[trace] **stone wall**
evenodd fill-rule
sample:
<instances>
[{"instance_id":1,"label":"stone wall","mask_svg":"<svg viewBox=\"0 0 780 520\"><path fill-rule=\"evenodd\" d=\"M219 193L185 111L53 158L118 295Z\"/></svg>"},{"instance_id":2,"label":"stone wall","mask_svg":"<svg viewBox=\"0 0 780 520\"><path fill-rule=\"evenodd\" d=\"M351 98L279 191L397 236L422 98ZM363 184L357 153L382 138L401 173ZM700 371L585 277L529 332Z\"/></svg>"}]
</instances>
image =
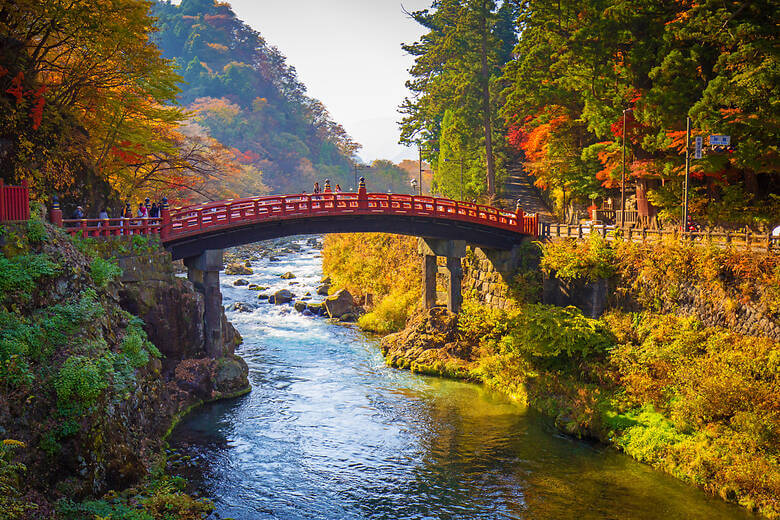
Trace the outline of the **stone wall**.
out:
<instances>
[{"instance_id":1,"label":"stone wall","mask_svg":"<svg viewBox=\"0 0 780 520\"><path fill-rule=\"evenodd\" d=\"M543 280L543 290L540 298L543 303L558 306L576 306L587 316L597 318L610 309L618 309L628 312L653 311L685 316L694 316L707 326L719 326L742 334L768 337L780 341L780 319L757 301L747 299L739 294L736 288L726 287L718 289L698 287L692 284L681 286L667 294L659 288L665 284L664 280L645 280L640 282L616 279L591 281L581 280L568 281L546 276ZM505 309L514 305L518 283L523 282L516 279L520 268L527 270L539 267L521 264L535 261L528 252L519 247L509 251L492 250L472 247L463 260L463 290L465 294L471 292L479 301L492 308ZM665 294L658 302L647 303L639 296L641 292Z\"/></svg>"},{"instance_id":2,"label":"stone wall","mask_svg":"<svg viewBox=\"0 0 780 520\"><path fill-rule=\"evenodd\" d=\"M505 309L515 304L511 294L510 285L519 265L519 252L517 248L510 251L501 251L472 247L468 251L466 256L463 260L463 290L465 294L472 292L479 301L492 308Z\"/></svg>"}]
</instances>

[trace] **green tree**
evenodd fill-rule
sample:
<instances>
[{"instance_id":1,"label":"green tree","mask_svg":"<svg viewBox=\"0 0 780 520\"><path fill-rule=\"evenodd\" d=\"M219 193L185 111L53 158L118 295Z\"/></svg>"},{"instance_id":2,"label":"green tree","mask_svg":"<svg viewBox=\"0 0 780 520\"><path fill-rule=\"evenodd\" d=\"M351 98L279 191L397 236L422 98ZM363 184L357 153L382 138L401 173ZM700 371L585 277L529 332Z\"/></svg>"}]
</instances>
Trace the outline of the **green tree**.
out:
<instances>
[{"instance_id":1,"label":"green tree","mask_svg":"<svg viewBox=\"0 0 780 520\"><path fill-rule=\"evenodd\" d=\"M512 2L505 2L499 10L495 2L484 0L441 0L433 3L432 9L411 13L412 17L429 31L417 42L402 47L416 59L410 71L412 78L406 85L414 94L399 107L404 116L401 125L401 142L411 144L416 142L426 144L428 149L440 148L443 130L442 125L447 110L451 110L454 117L464 123L459 147L469 162L469 168L484 168L485 174L475 192L492 198L496 193L496 163L502 163L503 140L499 139L500 146L496 147L495 136L505 133L497 112L499 106L497 80L507 55L507 41L514 41L513 25L508 22L514 15ZM442 167L440 159L429 153L437 170Z\"/></svg>"}]
</instances>

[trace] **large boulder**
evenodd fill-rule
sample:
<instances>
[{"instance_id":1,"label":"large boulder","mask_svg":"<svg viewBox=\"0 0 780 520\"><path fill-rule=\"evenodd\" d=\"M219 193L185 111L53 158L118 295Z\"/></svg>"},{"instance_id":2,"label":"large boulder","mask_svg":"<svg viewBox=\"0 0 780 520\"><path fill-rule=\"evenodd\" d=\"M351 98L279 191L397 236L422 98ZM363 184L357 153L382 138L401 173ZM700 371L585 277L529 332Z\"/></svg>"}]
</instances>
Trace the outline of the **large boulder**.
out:
<instances>
[{"instance_id":1,"label":"large boulder","mask_svg":"<svg viewBox=\"0 0 780 520\"><path fill-rule=\"evenodd\" d=\"M294 273L290 272L286 272L279 277L282 279L292 279L296 278L296 275Z\"/></svg>"},{"instance_id":2,"label":"large boulder","mask_svg":"<svg viewBox=\"0 0 780 520\"><path fill-rule=\"evenodd\" d=\"M240 263L231 263L226 266L225 271L225 275L252 275L254 271L250 268Z\"/></svg>"},{"instance_id":3,"label":"large boulder","mask_svg":"<svg viewBox=\"0 0 780 520\"><path fill-rule=\"evenodd\" d=\"M356 312L355 304L353 296L345 289L342 289L325 299L324 306L327 313L330 318L340 318L346 314L355 314Z\"/></svg>"},{"instance_id":4,"label":"large boulder","mask_svg":"<svg viewBox=\"0 0 780 520\"><path fill-rule=\"evenodd\" d=\"M296 301L294 305L294 309L299 312L303 312L307 309L307 305L305 301Z\"/></svg>"},{"instance_id":5,"label":"large boulder","mask_svg":"<svg viewBox=\"0 0 780 520\"><path fill-rule=\"evenodd\" d=\"M278 305L281 304L290 303L295 296L292 292L286 289L282 289L273 294L273 303Z\"/></svg>"}]
</instances>

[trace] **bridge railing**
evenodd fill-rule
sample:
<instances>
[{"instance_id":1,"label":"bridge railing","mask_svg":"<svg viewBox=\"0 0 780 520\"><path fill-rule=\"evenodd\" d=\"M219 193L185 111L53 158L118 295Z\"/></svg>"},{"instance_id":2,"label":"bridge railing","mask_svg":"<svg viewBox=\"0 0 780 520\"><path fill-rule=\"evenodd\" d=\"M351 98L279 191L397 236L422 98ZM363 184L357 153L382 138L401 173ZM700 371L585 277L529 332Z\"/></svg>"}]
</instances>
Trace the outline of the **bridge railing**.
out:
<instances>
[{"instance_id":1,"label":"bridge railing","mask_svg":"<svg viewBox=\"0 0 780 520\"><path fill-rule=\"evenodd\" d=\"M170 220L165 238L169 239L201 233L205 230L271 219L287 219L303 217L352 214L396 214L443 217L489 225L535 236L538 234L538 216L511 212L478 204L431 197L396 194L370 193L323 193L247 198L196 205L170 210Z\"/></svg>"},{"instance_id":2,"label":"bridge railing","mask_svg":"<svg viewBox=\"0 0 780 520\"><path fill-rule=\"evenodd\" d=\"M350 214L376 215L387 214L438 217L487 225L534 236L538 236L538 216L527 215L520 211L516 213L478 204L439 198L399 194L367 193L362 190L357 193L340 193L304 194L257 197L198 204L181 208L163 210L160 218L98 219L58 219L67 232L73 235L80 234L86 237L105 237L109 236L161 234L163 241L195 235L205 231L231 227L263 221Z\"/></svg>"},{"instance_id":3,"label":"bridge railing","mask_svg":"<svg viewBox=\"0 0 780 520\"><path fill-rule=\"evenodd\" d=\"M162 224L162 220L158 218L142 218L120 218L98 219L62 219L62 225L67 233L71 235L79 235L83 237L101 237L160 234Z\"/></svg>"}]
</instances>

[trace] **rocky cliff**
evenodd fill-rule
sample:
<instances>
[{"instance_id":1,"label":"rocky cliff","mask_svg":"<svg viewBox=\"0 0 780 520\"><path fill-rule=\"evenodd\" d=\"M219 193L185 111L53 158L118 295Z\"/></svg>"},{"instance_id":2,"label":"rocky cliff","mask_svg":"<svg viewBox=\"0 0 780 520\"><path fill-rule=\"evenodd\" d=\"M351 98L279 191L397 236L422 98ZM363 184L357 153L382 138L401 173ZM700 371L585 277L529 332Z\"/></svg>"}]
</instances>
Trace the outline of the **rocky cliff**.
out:
<instances>
[{"instance_id":1,"label":"rocky cliff","mask_svg":"<svg viewBox=\"0 0 780 520\"><path fill-rule=\"evenodd\" d=\"M221 359L209 359L204 351L203 298L186 279L174 277L169 256L153 242L139 239L99 243L69 239L56 229L36 222L20 226L0 226L0 440L13 448L13 461L25 463L27 470L17 490L42 518L56 499L97 496L109 489L123 489L145 476L161 449L164 437L180 415L198 403L248 392L247 366L233 351L242 339L222 315L226 341Z\"/></svg>"}]
</instances>

